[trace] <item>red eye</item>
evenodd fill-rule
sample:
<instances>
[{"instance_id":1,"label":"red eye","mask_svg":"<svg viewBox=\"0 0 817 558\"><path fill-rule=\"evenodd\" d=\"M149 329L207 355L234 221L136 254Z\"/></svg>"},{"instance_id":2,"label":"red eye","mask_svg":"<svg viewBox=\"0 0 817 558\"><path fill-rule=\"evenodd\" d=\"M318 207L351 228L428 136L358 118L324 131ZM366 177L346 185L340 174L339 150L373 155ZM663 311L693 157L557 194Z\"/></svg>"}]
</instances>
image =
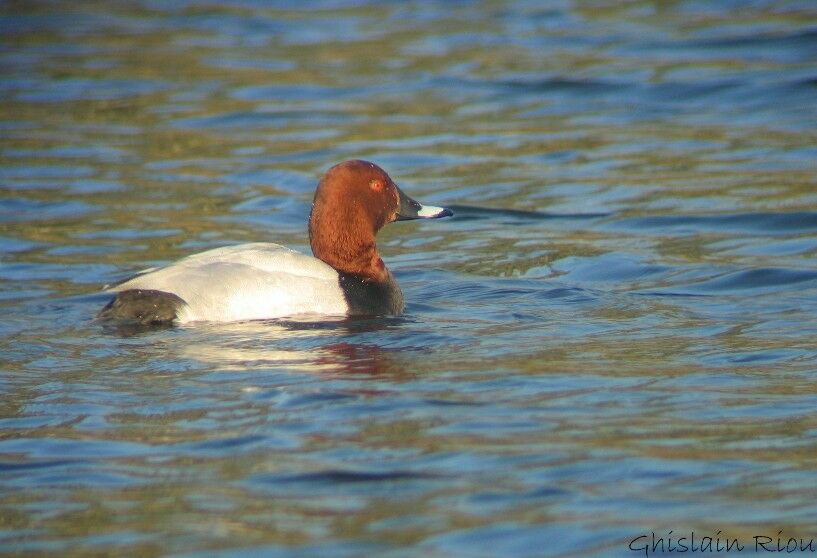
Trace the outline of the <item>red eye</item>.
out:
<instances>
[{"instance_id":1,"label":"red eye","mask_svg":"<svg viewBox=\"0 0 817 558\"><path fill-rule=\"evenodd\" d=\"M369 187L374 191L377 192L381 192L385 189L385 185L383 181L378 179L374 179L369 183Z\"/></svg>"}]
</instances>

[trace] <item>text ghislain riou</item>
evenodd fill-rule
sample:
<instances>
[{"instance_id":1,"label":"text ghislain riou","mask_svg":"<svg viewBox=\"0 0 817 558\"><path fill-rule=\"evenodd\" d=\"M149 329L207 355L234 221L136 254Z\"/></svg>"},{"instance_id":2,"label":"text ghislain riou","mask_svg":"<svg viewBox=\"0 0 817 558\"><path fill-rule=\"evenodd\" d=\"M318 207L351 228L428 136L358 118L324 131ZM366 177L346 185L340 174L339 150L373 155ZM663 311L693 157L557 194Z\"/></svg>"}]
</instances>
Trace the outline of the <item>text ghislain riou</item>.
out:
<instances>
[{"instance_id":1,"label":"text ghislain riou","mask_svg":"<svg viewBox=\"0 0 817 558\"><path fill-rule=\"evenodd\" d=\"M753 551L757 553L817 553L817 543L814 539L808 538L785 537L781 529L774 537L765 535L756 535L742 541L735 537L725 537L719 529L713 536L699 536L693 531L688 533L676 534L671 529L665 536L659 536L654 533L640 535L630 540L629 550L647 555L656 554L679 553L716 553Z\"/></svg>"}]
</instances>

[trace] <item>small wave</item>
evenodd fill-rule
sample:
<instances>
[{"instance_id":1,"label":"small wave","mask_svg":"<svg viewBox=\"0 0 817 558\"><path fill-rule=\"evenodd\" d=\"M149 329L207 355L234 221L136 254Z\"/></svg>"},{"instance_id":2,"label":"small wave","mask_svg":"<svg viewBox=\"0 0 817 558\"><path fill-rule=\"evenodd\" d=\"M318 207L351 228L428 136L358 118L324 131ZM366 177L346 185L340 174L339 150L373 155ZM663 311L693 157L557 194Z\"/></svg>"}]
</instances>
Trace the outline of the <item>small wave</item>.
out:
<instances>
[{"instance_id":1,"label":"small wave","mask_svg":"<svg viewBox=\"0 0 817 558\"><path fill-rule=\"evenodd\" d=\"M506 223L517 221L533 221L559 219L596 219L606 217L610 214L603 213L561 214L548 213L528 210L488 208L484 207L454 204L448 206L455 214L457 220L468 220L499 219Z\"/></svg>"},{"instance_id":2,"label":"small wave","mask_svg":"<svg viewBox=\"0 0 817 558\"><path fill-rule=\"evenodd\" d=\"M762 34L750 33L734 36L690 41L687 45L702 48L758 48L763 47L770 48L791 47L812 50L817 43L817 28L812 28L780 33L772 33Z\"/></svg>"},{"instance_id":3,"label":"small wave","mask_svg":"<svg viewBox=\"0 0 817 558\"><path fill-rule=\"evenodd\" d=\"M723 292L752 289L761 289L781 287L817 280L817 271L779 268L757 268L759 269L742 270L692 285L693 289L697 291Z\"/></svg>"},{"instance_id":4,"label":"small wave","mask_svg":"<svg viewBox=\"0 0 817 558\"><path fill-rule=\"evenodd\" d=\"M0 471L8 473L22 471L27 471L57 467L71 466L84 463L82 460L54 459L56 460L32 460L21 462L0 462Z\"/></svg>"},{"instance_id":5,"label":"small wave","mask_svg":"<svg viewBox=\"0 0 817 558\"><path fill-rule=\"evenodd\" d=\"M793 286L808 282L817 281L817 271L811 270L780 268L774 268L768 267L742 270L731 272L697 282L678 284L669 287L640 291L636 294L651 296L687 297L720 295L744 293L751 290L766 291L784 291Z\"/></svg>"},{"instance_id":6,"label":"small wave","mask_svg":"<svg viewBox=\"0 0 817 558\"><path fill-rule=\"evenodd\" d=\"M265 483L308 483L331 484L354 483L387 482L436 478L441 476L434 474L401 470L380 472L363 471L327 470L317 472L301 474L267 476L255 479Z\"/></svg>"},{"instance_id":7,"label":"small wave","mask_svg":"<svg viewBox=\"0 0 817 558\"><path fill-rule=\"evenodd\" d=\"M536 92L561 92L595 94L611 91L616 91L628 87L628 84L597 80L567 78L566 77L552 77L533 79L508 79L495 82L496 85L514 90Z\"/></svg>"},{"instance_id":8,"label":"small wave","mask_svg":"<svg viewBox=\"0 0 817 558\"><path fill-rule=\"evenodd\" d=\"M673 234L682 233L691 234L714 231L731 232L749 232L772 235L817 231L817 212L800 211L802 212L765 212L698 216L682 215L668 215L640 217L615 221L611 226L615 228L623 228L637 230L653 230L658 229L672 232Z\"/></svg>"},{"instance_id":9,"label":"small wave","mask_svg":"<svg viewBox=\"0 0 817 558\"><path fill-rule=\"evenodd\" d=\"M240 451L242 448L253 447L258 447L269 443L269 439L265 436L255 434L250 435L226 438L218 438L194 444L191 446L194 451L213 451L228 450L232 452Z\"/></svg>"},{"instance_id":10,"label":"small wave","mask_svg":"<svg viewBox=\"0 0 817 558\"><path fill-rule=\"evenodd\" d=\"M43 201L14 198L4 200L0 209L0 222L23 222L30 223L60 220L76 221L85 218L88 214L100 210L96 206L80 201Z\"/></svg>"}]
</instances>

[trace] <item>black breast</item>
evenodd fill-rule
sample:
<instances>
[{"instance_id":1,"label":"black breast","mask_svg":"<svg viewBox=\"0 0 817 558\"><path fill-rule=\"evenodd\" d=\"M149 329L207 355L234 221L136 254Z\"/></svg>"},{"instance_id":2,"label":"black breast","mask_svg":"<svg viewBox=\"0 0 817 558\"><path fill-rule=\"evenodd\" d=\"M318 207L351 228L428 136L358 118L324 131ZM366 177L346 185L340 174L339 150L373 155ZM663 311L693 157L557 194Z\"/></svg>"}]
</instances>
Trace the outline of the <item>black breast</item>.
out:
<instances>
[{"instance_id":1,"label":"black breast","mask_svg":"<svg viewBox=\"0 0 817 558\"><path fill-rule=\"evenodd\" d=\"M371 281L356 275L339 273L339 282L349 308L349 316L400 315L404 309L404 302L402 293L396 281L389 272L387 281L383 283Z\"/></svg>"}]
</instances>

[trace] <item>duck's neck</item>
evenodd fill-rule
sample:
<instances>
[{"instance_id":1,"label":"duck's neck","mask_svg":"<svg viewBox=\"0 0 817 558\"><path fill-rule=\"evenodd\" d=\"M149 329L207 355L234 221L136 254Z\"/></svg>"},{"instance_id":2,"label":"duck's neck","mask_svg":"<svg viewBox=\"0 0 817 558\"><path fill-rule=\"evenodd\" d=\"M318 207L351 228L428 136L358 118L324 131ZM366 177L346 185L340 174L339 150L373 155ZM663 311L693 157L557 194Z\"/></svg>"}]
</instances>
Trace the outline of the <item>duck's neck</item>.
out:
<instances>
[{"instance_id":1,"label":"duck's neck","mask_svg":"<svg viewBox=\"0 0 817 558\"><path fill-rule=\"evenodd\" d=\"M311 247L314 255L335 269L339 275L339 283L347 300L350 315L377 315L388 314L399 315L405 309L402 293L396 281L386 267L377 250L375 234L378 227L358 222L347 217L335 223L321 222L321 214L313 209L309 229Z\"/></svg>"},{"instance_id":2,"label":"duck's neck","mask_svg":"<svg viewBox=\"0 0 817 558\"><path fill-rule=\"evenodd\" d=\"M384 283L388 282L391 276L377 250L374 233L369 227L339 226L328 226L320 221L313 213L310 222L309 230L311 247L314 255L335 269L340 273L357 277L369 282Z\"/></svg>"}]
</instances>

